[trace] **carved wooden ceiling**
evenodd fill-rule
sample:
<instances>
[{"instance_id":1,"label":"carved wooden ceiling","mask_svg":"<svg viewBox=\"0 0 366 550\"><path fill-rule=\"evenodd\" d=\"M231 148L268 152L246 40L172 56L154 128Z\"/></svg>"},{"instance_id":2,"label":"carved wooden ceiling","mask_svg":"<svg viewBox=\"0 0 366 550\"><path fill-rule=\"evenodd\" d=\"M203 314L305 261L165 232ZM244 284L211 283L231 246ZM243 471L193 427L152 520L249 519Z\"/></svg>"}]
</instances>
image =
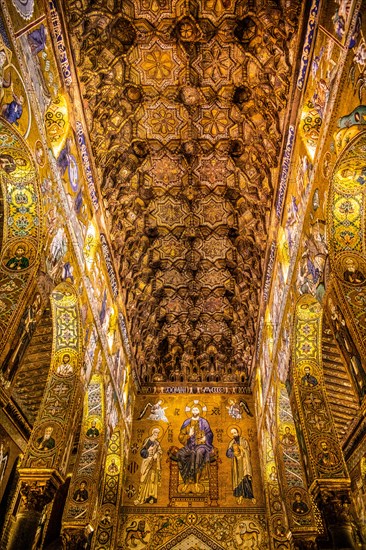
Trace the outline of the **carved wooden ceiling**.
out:
<instances>
[{"instance_id":1,"label":"carved wooden ceiling","mask_svg":"<svg viewBox=\"0 0 366 550\"><path fill-rule=\"evenodd\" d=\"M13 391L13 398L17 407L18 407L29 426L33 426L37 416L40 407L44 392L50 364L52 344L52 321L50 308L46 307L43 312L35 331L29 343L26 354L21 361L14 380Z\"/></svg>"},{"instance_id":2,"label":"carved wooden ceiling","mask_svg":"<svg viewBox=\"0 0 366 550\"><path fill-rule=\"evenodd\" d=\"M339 440L343 444L353 423L357 420L359 413L359 401L356 390L352 383L348 370L339 351L331 329L325 319L323 322L322 343L322 359L324 376L328 399Z\"/></svg>"},{"instance_id":3,"label":"carved wooden ceiling","mask_svg":"<svg viewBox=\"0 0 366 550\"><path fill-rule=\"evenodd\" d=\"M161 381L202 382L212 381L235 382L246 380L253 355L270 213L276 183L273 170L277 167L282 139L282 131L293 73L291 63L298 24L299 2L222 0L67 0L65 12L87 116L94 155L101 176L103 197L116 261L123 287L132 343L141 380L146 383Z\"/></svg>"}]
</instances>

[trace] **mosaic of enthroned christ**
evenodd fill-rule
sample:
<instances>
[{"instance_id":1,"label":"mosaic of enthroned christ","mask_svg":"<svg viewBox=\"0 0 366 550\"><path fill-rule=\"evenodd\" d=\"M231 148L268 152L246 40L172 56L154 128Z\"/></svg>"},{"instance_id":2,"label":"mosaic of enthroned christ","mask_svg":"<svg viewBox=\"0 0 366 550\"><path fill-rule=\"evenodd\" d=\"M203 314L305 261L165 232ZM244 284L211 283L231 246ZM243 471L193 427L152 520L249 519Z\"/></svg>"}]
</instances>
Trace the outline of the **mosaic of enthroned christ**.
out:
<instances>
[{"instance_id":1,"label":"mosaic of enthroned christ","mask_svg":"<svg viewBox=\"0 0 366 550\"><path fill-rule=\"evenodd\" d=\"M258 313L272 201L292 72L291 45L295 40L298 2L214 0L168 0L78 1L68 0L66 12L87 115L94 154L102 183L102 191L115 257L125 294L125 303L138 374L143 383L174 381L188 383L214 381L239 383L247 381L254 352Z\"/></svg>"}]
</instances>

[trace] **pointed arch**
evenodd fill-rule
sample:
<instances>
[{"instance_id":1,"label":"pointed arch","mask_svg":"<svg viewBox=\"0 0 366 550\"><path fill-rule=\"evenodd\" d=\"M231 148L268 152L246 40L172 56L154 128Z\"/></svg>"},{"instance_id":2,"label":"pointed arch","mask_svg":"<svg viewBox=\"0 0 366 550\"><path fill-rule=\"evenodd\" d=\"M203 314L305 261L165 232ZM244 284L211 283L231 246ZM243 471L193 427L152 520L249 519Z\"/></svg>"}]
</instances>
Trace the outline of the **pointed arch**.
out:
<instances>
[{"instance_id":1,"label":"pointed arch","mask_svg":"<svg viewBox=\"0 0 366 550\"><path fill-rule=\"evenodd\" d=\"M53 332L51 363L43 399L40 409L27 449L24 460L24 466L28 468L37 467L56 468L61 475L65 472L70 450L72 431L76 418L74 414L80 400L81 385L79 380L82 362L82 333L77 291L70 282L62 282L51 293L50 299L51 303ZM46 448L44 441L46 431L51 434Z\"/></svg>"},{"instance_id":2,"label":"pointed arch","mask_svg":"<svg viewBox=\"0 0 366 550\"><path fill-rule=\"evenodd\" d=\"M42 229L43 221L41 194L36 167L30 151L26 143L13 127L4 120L0 118L0 178L1 210L2 220L0 230L1 247L0 252L0 331L3 336L0 343L0 356L4 350L6 343L10 341L18 325L21 316L25 308L26 301L25 297L34 283L40 260L40 254L43 243Z\"/></svg>"},{"instance_id":3,"label":"pointed arch","mask_svg":"<svg viewBox=\"0 0 366 550\"><path fill-rule=\"evenodd\" d=\"M336 314L336 308L340 307L343 316L349 320L349 330L360 357L366 357L366 242L365 236L366 216L365 210L366 204L366 186L365 159L366 135L364 119L366 111L366 105L360 105L350 114L341 118L338 123L338 131L335 136L336 151L338 155L331 178L328 205L328 240L330 260L333 274L331 285L338 300L327 301L331 316ZM360 358L360 365L362 380L360 391L361 398L366 392L366 366Z\"/></svg>"},{"instance_id":4,"label":"pointed arch","mask_svg":"<svg viewBox=\"0 0 366 550\"><path fill-rule=\"evenodd\" d=\"M52 317L51 307L49 301L48 302L38 317L34 327L28 324L29 329L26 333L24 338L19 340L17 345L20 350L22 343L24 348L24 353L18 353L16 360L13 364L14 378L9 371L9 380L12 380L12 393L14 401L21 410L26 420L30 427L34 425L42 400L50 368L52 353L52 340L53 336Z\"/></svg>"},{"instance_id":5,"label":"pointed arch","mask_svg":"<svg viewBox=\"0 0 366 550\"><path fill-rule=\"evenodd\" d=\"M63 376L70 374L79 375L82 362L82 333L79 302L77 292L73 285L66 281L59 284L51 293L51 301L53 325L53 341L51 365L51 371ZM66 367L67 374L65 374L65 368L60 368L65 364L63 360L65 354L69 356L72 370Z\"/></svg>"},{"instance_id":6,"label":"pointed arch","mask_svg":"<svg viewBox=\"0 0 366 550\"><path fill-rule=\"evenodd\" d=\"M80 378L82 361L82 339L80 313L77 292L73 285L64 281L52 291L50 297L52 313L53 334L51 364L40 409L19 470L19 478L9 511L7 521L11 527L9 547L14 550L19 548L19 541L25 532L29 542L33 541L36 531L38 519L45 506L52 501L57 490L64 481L75 428L78 418L77 412L81 409L81 399L83 388ZM25 514L18 514L22 500L25 504ZM17 518L13 525L13 517Z\"/></svg>"}]
</instances>

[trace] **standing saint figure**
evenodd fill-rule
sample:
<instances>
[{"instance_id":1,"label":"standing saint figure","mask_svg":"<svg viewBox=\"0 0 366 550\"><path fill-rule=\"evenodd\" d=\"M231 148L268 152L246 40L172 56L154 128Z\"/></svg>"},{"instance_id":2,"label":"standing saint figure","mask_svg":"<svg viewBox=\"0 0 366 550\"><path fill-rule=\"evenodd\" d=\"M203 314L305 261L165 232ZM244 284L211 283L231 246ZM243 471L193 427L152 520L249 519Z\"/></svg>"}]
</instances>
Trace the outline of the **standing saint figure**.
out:
<instances>
[{"instance_id":1,"label":"standing saint figure","mask_svg":"<svg viewBox=\"0 0 366 550\"><path fill-rule=\"evenodd\" d=\"M182 492L188 492L190 482L195 484L195 492L200 492L199 482L205 465L210 462L210 458L213 451L213 433L207 420L200 416L200 406L194 405L191 410L192 417L185 420L182 426L178 437L180 442L184 447L178 450L175 460L177 460L180 473L183 480L183 485Z\"/></svg>"},{"instance_id":2,"label":"standing saint figure","mask_svg":"<svg viewBox=\"0 0 366 550\"><path fill-rule=\"evenodd\" d=\"M157 502L158 485L160 487L161 479L161 465L162 449L159 441L160 429L156 426L152 431L150 436L145 440L140 452L141 457L143 458L141 466L140 484L138 497L134 502L135 505L148 503L153 504Z\"/></svg>"},{"instance_id":3,"label":"standing saint figure","mask_svg":"<svg viewBox=\"0 0 366 550\"><path fill-rule=\"evenodd\" d=\"M252 470L249 444L246 438L240 435L237 428L233 427L230 432L232 437L225 455L232 460L232 483L233 493L237 500L237 504L241 504L244 498L250 499L254 499L252 484Z\"/></svg>"}]
</instances>

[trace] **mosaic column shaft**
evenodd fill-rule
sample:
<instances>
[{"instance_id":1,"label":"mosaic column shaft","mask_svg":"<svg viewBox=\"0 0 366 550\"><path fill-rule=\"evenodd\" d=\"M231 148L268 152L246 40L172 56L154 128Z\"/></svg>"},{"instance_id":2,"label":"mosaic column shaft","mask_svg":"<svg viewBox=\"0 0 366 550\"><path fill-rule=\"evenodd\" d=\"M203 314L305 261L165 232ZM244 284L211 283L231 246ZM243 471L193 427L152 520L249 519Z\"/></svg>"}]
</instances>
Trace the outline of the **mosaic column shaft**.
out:
<instances>
[{"instance_id":1,"label":"mosaic column shaft","mask_svg":"<svg viewBox=\"0 0 366 550\"><path fill-rule=\"evenodd\" d=\"M63 517L62 528L62 535L64 548L71 549L78 548L80 544L89 544L93 533L92 520L98 496L99 477L101 473L101 464L103 457L103 446L105 438L104 429L104 388L102 375L96 374L91 378L85 398L82 428L78 456L76 462Z\"/></svg>"},{"instance_id":2,"label":"mosaic column shaft","mask_svg":"<svg viewBox=\"0 0 366 550\"><path fill-rule=\"evenodd\" d=\"M286 512L283 505L283 497L278 477L278 471L271 439L267 430L264 442L265 462L265 473L264 477L266 498L266 504L268 516L269 528L271 539L271 549L276 550L294 550L293 542L289 538L288 520Z\"/></svg>"},{"instance_id":3,"label":"mosaic column shaft","mask_svg":"<svg viewBox=\"0 0 366 550\"><path fill-rule=\"evenodd\" d=\"M120 428L116 428L110 440L104 468L104 475L102 489L102 496L97 513L98 523L95 535L92 544L92 550L106 550L113 549L116 540L117 530L117 510L121 500L122 478L123 465L122 462L122 449L123 439Z\"/></svg>"},{"instance_id":4,"label":"mosaic column shaft","mask_svg":"<svg viewBox=\"0 0 366 550\"><path fill-rule=\"evenodd\" d=\"M305 542L311 546L314 542L319 531L314 506L307 490L306 477L301 458L301 451L296 434L295 425L289 396L286 388L284 384L280 384L278 388L277 401L278 409L277 413L278 423L277 452L280 484L283 492L285 505L289 522L291 532L296 545L300 542Z\"/></svg>"}]
</instances>

